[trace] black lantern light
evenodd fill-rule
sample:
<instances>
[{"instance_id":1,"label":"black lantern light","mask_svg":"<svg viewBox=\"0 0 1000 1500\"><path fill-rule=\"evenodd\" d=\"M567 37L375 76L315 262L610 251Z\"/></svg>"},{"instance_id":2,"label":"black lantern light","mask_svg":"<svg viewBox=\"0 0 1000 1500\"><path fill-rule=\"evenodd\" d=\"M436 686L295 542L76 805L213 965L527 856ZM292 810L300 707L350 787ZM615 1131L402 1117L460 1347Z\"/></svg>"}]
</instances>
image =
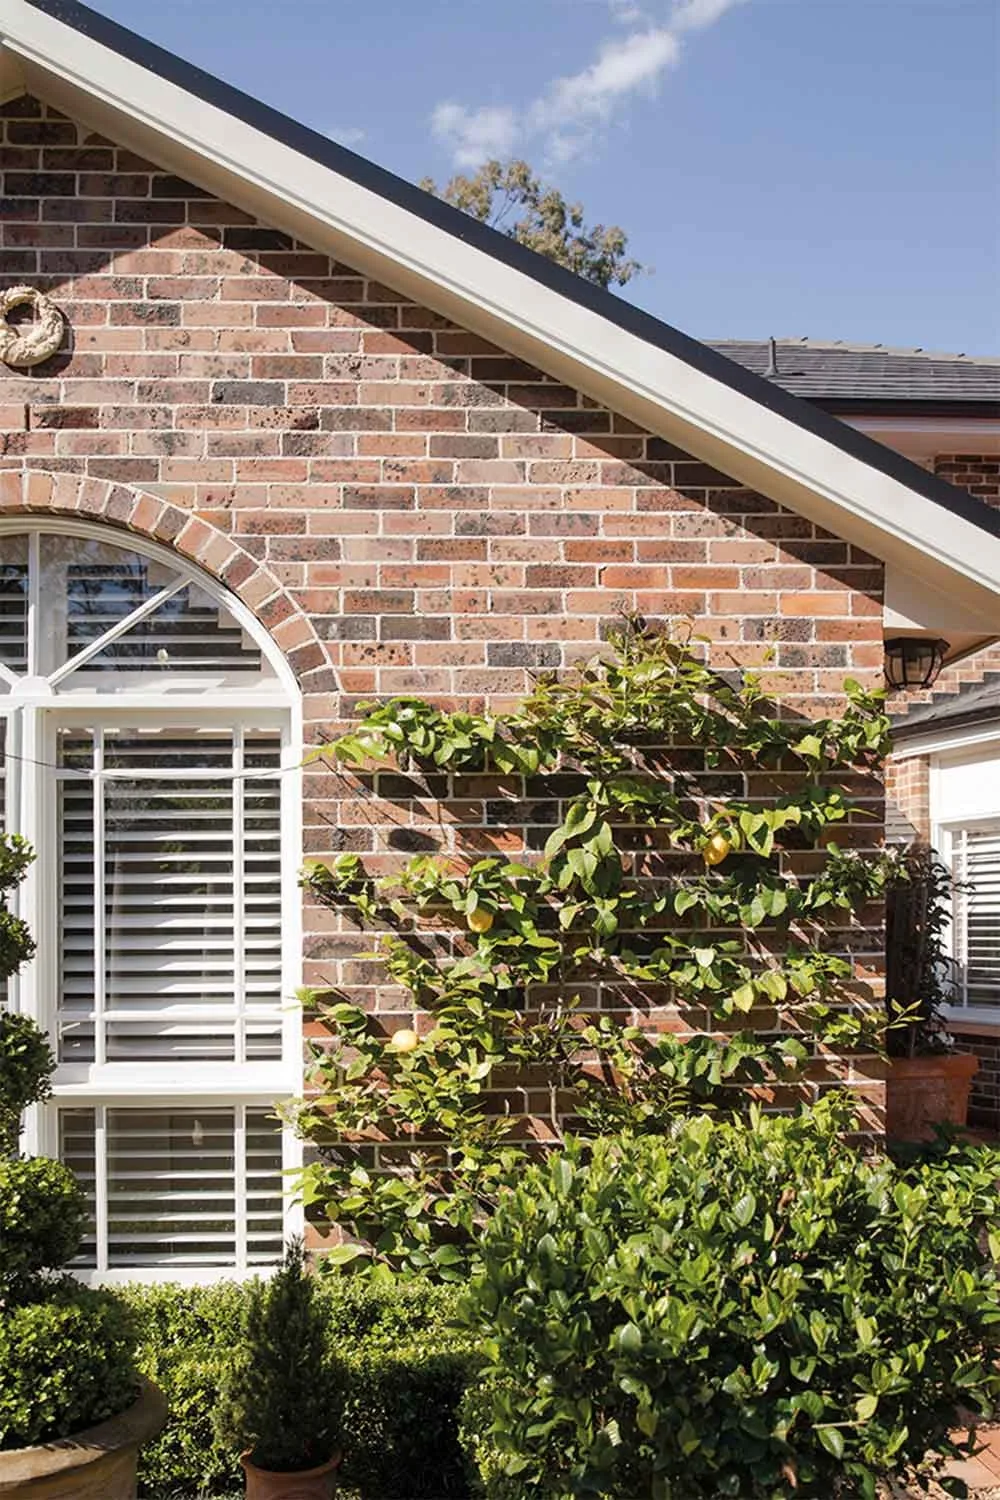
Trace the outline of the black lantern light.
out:
<instances>
[{"instance_id":1,"label":"black lantern light","mask_svg":"<svg viewBox=\"0 0 1000 1500\"><path fill-rule=\"evenodd\" d=\"M942 667L948 644L945 640L920 637L897 637L884 641L884 671L887 684L891 690L924 689L932 686Z\"/></svg>"}]
</instances>

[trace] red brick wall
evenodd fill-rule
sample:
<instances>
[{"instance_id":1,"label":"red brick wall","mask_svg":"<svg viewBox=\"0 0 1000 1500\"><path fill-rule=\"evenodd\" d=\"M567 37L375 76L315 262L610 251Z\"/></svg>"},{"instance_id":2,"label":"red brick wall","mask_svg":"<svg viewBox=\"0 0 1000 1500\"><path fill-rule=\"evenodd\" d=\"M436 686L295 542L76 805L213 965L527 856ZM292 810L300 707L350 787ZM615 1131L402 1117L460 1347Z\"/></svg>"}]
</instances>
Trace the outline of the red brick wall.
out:
<instances>
[{"instance_id":1,"label":"red brick wall","mask_svg":"<svg viewBox=\"0 0 1000 1500\"><path fill-rule=\"evenodd\" d=\"M960 1051L974 1053L979 1059L979 1070L973 1080L969 1109L969 1123L1000 1133L1000 1028L994 1029L990 1035L983 1027L975 1033L967 1033L955 1027L952 1034Z\"/></svg>"},{"instance_id":2,"label":"red brick wall","mask_svg":"<svg viewBox=\"0 0 1000 1500\"><path fill-rule=\"evenodd\" d=\"M885 778L886 808L886 836L892 843L908 843L915 840L926 842L930 839L929 791L929 760L925 757L911 757L901 760L890 759L886 765Z\"/></svg>"},{"instance_id":3,"label":"red brick wall","mask_svg":"<svg viewBox=\"0 0 1000 1500\"><path fill-rule=\"evenodd\" d=\"M247 599L289 657L303 686L308 737L322 738L349 715L358 695L416 693L463 703L502 702L522 695L533 669L564 666L593 652L607 623L623 608L666 622L691 617L719 665L759 665L790 706L819 711L837 703L843 678L880 679L882 567L865 554L367 277L277 233L30 100L4 105L4 200L0 208L6 282L25 281L51 292L72 326L72 347L32 373L4 372L3 505L83 511L158 537L198 560ZM443 781L421 791L389 777L366 789L318 768L306 775L305 844L310 855L349 847L387 861L410 849L464 842L482 849L536 847L545 829L512 827L496 782L469 783L444 820L439 802L456 791ZM311 914L305 979L339 983L390 1010L395 1002L329 914ZM878 968L878 922L844 937L864 969ZM879 817L858 824L857 841L877 839Z\"/></svg>"},{"instance_id":4,"label":"red brick wall","mask_svg":"<svg viewBox=\"0 0 1000 1500\"><path fill-rule=\"evenodd\" d=\"M936 457L934 463L934 472L947 482L970 491L974 495L991 505L1000 506L1000 455L941 454Z\"/></svg>"}]
</instances>

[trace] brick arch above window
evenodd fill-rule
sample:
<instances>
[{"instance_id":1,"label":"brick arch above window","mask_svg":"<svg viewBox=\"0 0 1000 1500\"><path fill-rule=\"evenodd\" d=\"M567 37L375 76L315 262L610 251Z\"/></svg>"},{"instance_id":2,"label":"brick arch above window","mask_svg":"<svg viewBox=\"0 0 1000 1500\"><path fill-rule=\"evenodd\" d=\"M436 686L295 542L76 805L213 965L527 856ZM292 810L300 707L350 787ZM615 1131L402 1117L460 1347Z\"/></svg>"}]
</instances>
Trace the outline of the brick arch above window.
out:
<instances>
[{"instance_id":1,"label":"brick arch above window","mask_svg":"<svg viewBox=\"0 0 1000 1500\"><path fill-rule=\"evenodd\" d=\"M115 481L35 468L0 471L0 517L47 515L100 522L164 546L199 568L237 597L269 634L303 692L325 692L334 687L334 676L326 645L317 634L314 623L264 565L230 536L191 512L138 488Z\"/></svg>"}]
</instances>

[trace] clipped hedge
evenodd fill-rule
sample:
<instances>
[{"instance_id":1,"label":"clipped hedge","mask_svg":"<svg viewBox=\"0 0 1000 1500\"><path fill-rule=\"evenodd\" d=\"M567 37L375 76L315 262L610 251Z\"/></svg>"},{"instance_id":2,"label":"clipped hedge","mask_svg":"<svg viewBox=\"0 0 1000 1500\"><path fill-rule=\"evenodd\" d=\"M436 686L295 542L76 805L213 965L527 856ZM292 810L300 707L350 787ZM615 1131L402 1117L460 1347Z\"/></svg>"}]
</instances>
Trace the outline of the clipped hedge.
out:
<instances>
[{"instance_id":1,"label":"clipped hedge","mask_svg":"<svg viewBox=\"0 0 1000 1500\"><path fill-rule=\"evenodd\" d=\"M61 1163L47 1158L18 1158L0 1162L0 1245L0 1282L8 1292L20 1282L45 1268L58 1268L72 1259L79 1246L86 1218L85 1197L73 1173Z\"/></svg>"},{"instance_id":2,"label":"clipped hedge","mask_svg":"<svg viewBox=\"0 0 1000 1500\"><path fill-rule=\"evenodd\" d=\"M345 1460L341 1475L343 1497L358 1494L364 1500L464 1500L471 1492L467 1463L458 1438L458 1407L478 1360L471 1336L451 1326L456 1299L454 1291L417 1282L384 1284L345 1276L324 1281L320 1294L327 1313L331 1348L346 1364L349 1378L344 1425ZM164 1434L141 1451L140 1494L150 1500L199 1500L241 1493L238 1454L220 1444L212 1427L221 1371L239 1340L246 1293L238 1282L207 1287L133 1286L122 1290L140 1329L139 1368L163 1389L171 1410Z\"/></svg>"},{"instance_id":3,"label":"clipped hedge","mask_svg":"<svg viewBox=\"0 0 1000 1500\"><path fill-rule=\"evenodd\" d=\"M128 1312L114 1295L84 1288L70 1278L45 1284L45 1299L5 1304L0 1319L0 1450L27 1447L76 1433L126 1409L136 1397L137 1383L132 1360L132 1327Z\"/></svg>"}]
</instances>

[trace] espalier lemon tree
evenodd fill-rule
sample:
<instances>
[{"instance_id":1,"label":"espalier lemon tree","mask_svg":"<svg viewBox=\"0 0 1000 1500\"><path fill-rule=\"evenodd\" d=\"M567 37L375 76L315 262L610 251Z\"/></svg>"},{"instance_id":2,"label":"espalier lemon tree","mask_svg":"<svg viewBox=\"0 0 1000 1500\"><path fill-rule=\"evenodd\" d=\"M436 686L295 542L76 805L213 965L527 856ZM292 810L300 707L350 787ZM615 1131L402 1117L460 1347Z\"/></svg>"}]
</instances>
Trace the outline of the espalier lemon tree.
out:
<instances>
[{"instance_id":1,"label":"espalier lemon tree","mask_svg":"<svg viewBox=\"0 0 1000 1500\"><path fill-rule=\"evenodd\" d=\"M798 1080L818 1049L877 1049L883 1020L877 1006L861 999L832 931L884 891L884 865L840 847L836 832L864 815L850 795L879 764L888 732L879 697L848 681L843 714L810 722L782 715L752 674L720 674L700 660L697 641L669 638L628 622L608 654L561 678L544 677L517 710L499 715L445 712L413 698L370 707L359 727L320 752L346 767L447 775L458 798L466 775L498 775L513 792L509 822L518 824L518 803L551 807L552 830L537 860L416 856L393 876L372 878L354 853L307 868L304 881L321 902L350 912L373 935L373 947L416 1022L386 1039L376 1019L334 991L311 991L304 1000L329 1025L332 1041L314 1048L309 1092L283 1110L314 1150L297 1183L310 1212L338 1223L346 1235L329 1262L428 1270L447 1280L465 1275L482 1222L531 1152L562 1143L567 1117L575 1135L661 1131L668 1119L693 1108L739 1109L753 1088ZM676 1007L693 1024L687 1040L643 1020L648 1005Z\"/></svg>"}]
</instances>

